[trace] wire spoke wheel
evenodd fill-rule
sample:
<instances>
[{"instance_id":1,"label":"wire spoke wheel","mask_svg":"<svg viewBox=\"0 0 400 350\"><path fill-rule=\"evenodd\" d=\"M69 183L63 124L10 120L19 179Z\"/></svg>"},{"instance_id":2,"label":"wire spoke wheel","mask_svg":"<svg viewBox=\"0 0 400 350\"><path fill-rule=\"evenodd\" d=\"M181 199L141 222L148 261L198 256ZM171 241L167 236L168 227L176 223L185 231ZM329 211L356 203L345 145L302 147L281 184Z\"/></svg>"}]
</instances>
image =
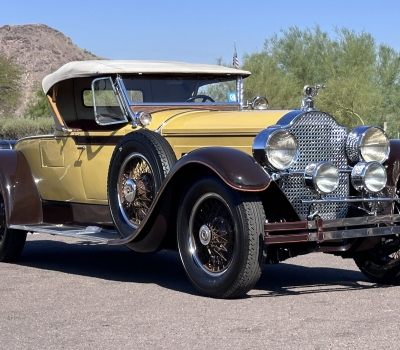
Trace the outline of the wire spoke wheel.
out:
<instances>
[{"instance_id":1,"label":"wire spoke wheel","mask_svg":"<svg viewBox=\"0 0 400 350\"><path fill-rule=\"evenodd\" d=\"M180 203L177 220L177 237L179 253L186 272L193 285L202 295L220 298L233 298L246 294L255 284L259 279L264 261L263 248L263 227L265 219L265 213L260 199L256 194L241 192L232 189L218 178L210 175L198 179L187 186Z\"/></svg>"},{"instance_id":2,"label":"wire spoke wheel","mask_svg":"<svg viewBox=\"0 0 400 350\"><path fill-rule=\"evenodd\" d=\"M212 193L208 193L201 197L195 204L190 219L190 240L189 244L193 253L193 257L206 273L215 274L223 273L227 269L231 262L234 254L235 246L235 231L234 224L231 213L228 206L221 196Z\"/></svg>"},{"instance_id":3,"label":"wire spoke wheel","mask_svg":"<svg viewBox=\"0 0 400 350\"><path fill-rule=\"evenodd\" d=\"M400 277L400 259L399 240L387 240L379 246L377 246L375 250L364 255L354 258L356 264L362 273L372 281L376 283L391 284L399 283ZM393 209L394 214L399 214L399 208L396 202Z\"/></svg>"},{"instance_id":4,"label":"wire spoke wheel","mask_svg":"<svg viewBox=\"0 0 400 350\"><path fill-rule=\"evenodd\" d=\"M387 258L389 262L389 264L394 264L400 261L400 250L397 250L397 251L391 254L389 254ZM394 203L393 214L400 214L400 205L399 203L395 201Z\"/></svg>"},{"instance_id":5,"label":"wire spoke wheel","mask_svg":"<svg viewBox=\"0 0 400 350\"><path fill-rule=\"evenodd\" d=\"M142 155L138 153L133 153L126 158L121 168L118 178L118 197L120 209L127 223L128 223L134 228L140 225L140 224L147 214L152 203L153 203L155 196L155 192L154 173L148 160Z\"/></svg>"},{"instance_id":6,"label":"wire spoke wheel","mask_svg":"<svg viewBox=\"0 0 400 350\"><path fill-rule=\"evenodd\" d=\"M397 251L396 252L391 254L388 256L390 259L390 263L392 263L397 262L400 258L400 252L399 250Z\"/></svg>"},{"instance_id":7,"label":"wire spoke wheel","mask_svg":"<svg viewBox=\"0 0 400 350\"><path fill-rule=\"evenodd\" d=\"M130 133L121 139L115 148L111 159L108 173L107 186L108 199L111 214L114 224L118 231L121 237L128 237L140 226L144 224L150 213L152 206L165 178L176 162L176 156L168 142L163 136L147 129L142 129ZM135 250L134 243L130 243L129 248Z\"/></svg>"}]
</instances>

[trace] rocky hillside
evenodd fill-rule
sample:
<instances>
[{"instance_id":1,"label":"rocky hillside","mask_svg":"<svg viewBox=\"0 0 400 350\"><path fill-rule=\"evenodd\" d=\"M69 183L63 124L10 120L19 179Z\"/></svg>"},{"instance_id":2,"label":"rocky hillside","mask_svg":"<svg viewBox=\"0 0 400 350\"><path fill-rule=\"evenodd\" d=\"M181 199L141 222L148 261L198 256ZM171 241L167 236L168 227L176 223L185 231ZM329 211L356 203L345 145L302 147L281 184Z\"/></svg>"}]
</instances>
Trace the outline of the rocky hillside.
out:
<instances>
[{"instance_id":1,"label":"rocky hillside","mask_svg":"<svg viewBox=\"0 0 400 350\"><path fill-rule=\"evenodd\" d=\"M81 60L100 59L100 58L74 44L71 39L60 32L46 25L40 24L33 24L29 25L5 25L0 28L0 52L7 57L14 57L14 61L20 66L23 72L22 85L24 98L21 104L21 108L17 111L17 115L21 114L33 90L41 81L43 77L55 70L65 63L76 60Z\"/></svg>"}]
</instances>

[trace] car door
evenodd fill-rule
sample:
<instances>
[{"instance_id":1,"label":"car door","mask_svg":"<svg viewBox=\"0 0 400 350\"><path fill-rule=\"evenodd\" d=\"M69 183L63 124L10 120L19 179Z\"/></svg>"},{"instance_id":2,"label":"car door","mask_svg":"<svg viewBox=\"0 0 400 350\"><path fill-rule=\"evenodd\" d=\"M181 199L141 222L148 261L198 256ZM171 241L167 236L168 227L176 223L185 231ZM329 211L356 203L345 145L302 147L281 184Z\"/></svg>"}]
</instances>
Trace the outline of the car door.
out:
<instances>
[{"instance_id":1,"label":"car door","mask_svg":"<svg viewBox=\"0 0 400 350\"><path fill-rule=\"evenodd\" d=\"M73 138L68 135L61 132L56 132L55 135L36 136L23 139L17 143L15 149L23 153L29 164L41 197L43 200L56 201L81 202L85 200L85 196L81 173L81 169L78 165L79 159L79 151Z\"/></svg>"}]
</instances>

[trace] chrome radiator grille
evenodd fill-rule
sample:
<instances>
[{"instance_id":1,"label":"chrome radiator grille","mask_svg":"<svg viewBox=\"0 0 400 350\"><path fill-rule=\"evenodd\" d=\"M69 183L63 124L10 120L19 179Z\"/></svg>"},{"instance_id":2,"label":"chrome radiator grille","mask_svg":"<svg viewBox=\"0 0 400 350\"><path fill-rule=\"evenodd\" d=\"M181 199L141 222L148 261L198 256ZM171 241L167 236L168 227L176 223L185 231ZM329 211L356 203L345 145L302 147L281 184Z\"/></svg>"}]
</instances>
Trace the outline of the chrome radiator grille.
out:
<instances>
[{"instance_id":1,"label":"chrome radiator grille","mask_svg":"<svg viewBox=\"0 0 400 350\"><path fill-rule=\"evenodd\" d=\"M291 169L295 171L303 171L309 163L317 161L330 161L338 168L347 168L347 160L345 152L345 145L347 134L346 128L338 125L334 119L328 115L324 113L316 111L311 111L303 114L297 117L287 128L297 139L300 153L298 159ZM309 204L302 204L301 200L309 200L322 198L321 196L312 193L305 187L302 176L288 176L282 178L280 184L282 189L292 204L301 219L306 219L309 214L318 211L319 215L324 219L333 219L345 217L348 209L348 205L344 203L314 204L310 206ZM349 195L349 181L348 174L341 173L340 178L340 183L338 188L328 196L330 197L345 197Z\"/></svg>"}]
</instances>

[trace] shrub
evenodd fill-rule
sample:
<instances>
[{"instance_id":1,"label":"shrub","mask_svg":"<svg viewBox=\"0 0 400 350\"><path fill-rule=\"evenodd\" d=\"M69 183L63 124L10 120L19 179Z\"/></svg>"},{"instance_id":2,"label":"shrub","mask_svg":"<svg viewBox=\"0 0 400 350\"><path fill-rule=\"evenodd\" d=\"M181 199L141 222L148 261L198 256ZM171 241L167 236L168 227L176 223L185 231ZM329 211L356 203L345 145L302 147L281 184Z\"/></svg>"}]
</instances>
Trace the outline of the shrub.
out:
<instances>
[{"instance_id":1,"label":"shrub","mask_svg":"<svg viewBox=\"0 0 400 350\"><path fill-rule=\"evenodd\" d=\"M46 96L41 88L37 86L34 87L34 92L27 104L24 114L25 119L37 119L43 117L51 117L50 105L48 101Z\"/></svg>"},{"instance_id":2,"label":"shrub","mask_svg":"<svg viewBox=\"0 0 400 350\"><path fill-rule=\"evenodd\" d=\"M43 118L29 119L14 119L10 118L4 119L0 119L0 139L12 140L16 140L25 137L35 135L46 134L50 134L54 132L54 122L52 118L42 117Z\"/></svg>"}]
</instances>

